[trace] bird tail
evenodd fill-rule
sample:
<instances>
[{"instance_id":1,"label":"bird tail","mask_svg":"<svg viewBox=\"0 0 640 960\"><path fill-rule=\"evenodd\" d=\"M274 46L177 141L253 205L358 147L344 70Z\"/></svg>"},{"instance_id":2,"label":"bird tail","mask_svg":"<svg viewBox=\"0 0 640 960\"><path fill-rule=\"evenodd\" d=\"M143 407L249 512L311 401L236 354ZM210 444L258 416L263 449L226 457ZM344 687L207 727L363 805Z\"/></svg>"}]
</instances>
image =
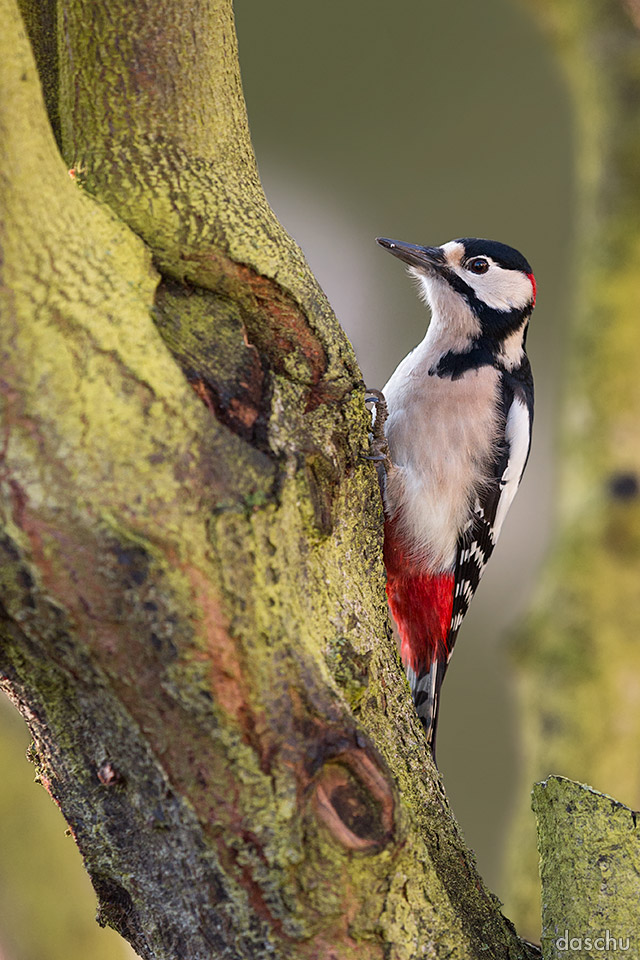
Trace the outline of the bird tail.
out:
<instances>
[{"instance_id":1,"label":"bird tail","mask_svg":"<svg viewBox=\"0 0 640 960\"><path fill-rule=\"evenodd\" d=\"M450 651L447 644L453 604L453 574L441 574L431 576L422 574L417 576L387 577L387 596L400 638L400 652L416 709L424 727L427 739L435 759L435 742L440 690L447 667Z\"/></svg>"},{"instance_id":2,"label":"bird tail","mask_svg":"<svg viewBox=\"0 0 640 960\"><path fill-rule=\"evenodd\" d=\"M405 669L416 711L425 730L426 738L435 761L436 738L439 704L439 693L447 667L447 659L435 659L428 670L417 674L407 662Z\"/></svg>"},{"instance_id":3,"label":"bird tail","mask_svg":"<svg viewBox=\"0 0 640 960\"><path fill-rule=\"evenodd\" d=\"M387 576L386 591L390 609L398 630L401 656L410 685L415 706L426 732L427 739L435 756L435 739L439 694L450 654L449 642L453 610L454 576L452 571L428 573L418 567L405 555L403 541L398 532L398 516L385 521L384 557Z\"/></svg>"}]
</instances>

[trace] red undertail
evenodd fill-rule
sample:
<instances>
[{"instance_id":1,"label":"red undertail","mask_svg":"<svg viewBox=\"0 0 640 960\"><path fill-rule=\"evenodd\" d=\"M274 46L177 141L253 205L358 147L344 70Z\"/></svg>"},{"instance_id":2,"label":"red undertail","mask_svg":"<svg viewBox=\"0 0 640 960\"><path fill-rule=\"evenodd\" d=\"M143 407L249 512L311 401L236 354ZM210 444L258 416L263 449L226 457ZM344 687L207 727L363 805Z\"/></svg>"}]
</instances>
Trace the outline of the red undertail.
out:
<instances>
[{"instance_id":1,"label":"red undertail","mask_svg":"<svg viewBox=\"0 0 640 960\"><path fill-rule=\"evenodd\" d=\"M420 572L414 563L408 560L396 532L396 523L387 519L385 526L384 558L387 574L387 595L391 611L397 626L401 642L401 656L405 667L410 667L418 677L427 672L435 661L446 662L448 655L447 641L452 615L454 580L453 573L431 574Z\"/></svg>"}]
</instances>

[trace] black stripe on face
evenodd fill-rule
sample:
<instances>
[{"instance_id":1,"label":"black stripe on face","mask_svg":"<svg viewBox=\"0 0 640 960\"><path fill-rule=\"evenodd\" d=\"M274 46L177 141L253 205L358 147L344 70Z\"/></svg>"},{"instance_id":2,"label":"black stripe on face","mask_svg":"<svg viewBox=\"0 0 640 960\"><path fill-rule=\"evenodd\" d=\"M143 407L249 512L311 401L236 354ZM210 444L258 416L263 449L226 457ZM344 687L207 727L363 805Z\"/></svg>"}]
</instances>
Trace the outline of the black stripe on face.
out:
<instances>
[{"instance_id":1,"label":"black stripe on face","mask_svg":"<svg viewBox=\"0 0 640 960\"><path fill-rule=\"evenodd\" d=\"M483 334L493 340L501 340L516 330L531 313L533 309L533 303L527 304L524 308L501 311L490 307L478 297L472 287L451 269L444 269L440 273L452 289L464 298L475 317L479 320Z\"/></svg>"}]
</instances>

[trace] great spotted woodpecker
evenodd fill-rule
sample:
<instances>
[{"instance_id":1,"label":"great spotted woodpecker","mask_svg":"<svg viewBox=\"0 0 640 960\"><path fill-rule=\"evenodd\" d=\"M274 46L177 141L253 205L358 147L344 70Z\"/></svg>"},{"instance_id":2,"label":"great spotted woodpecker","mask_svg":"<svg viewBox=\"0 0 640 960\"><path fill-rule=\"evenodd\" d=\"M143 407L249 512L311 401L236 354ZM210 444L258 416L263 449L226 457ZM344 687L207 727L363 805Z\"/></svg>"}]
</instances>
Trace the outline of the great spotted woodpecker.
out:
<instances>
[{"instance_id":1,"label":"great spotted woodpecker","mask_svg":"<svg viewBox=\"0 0 640 960\"><path fill-rule=\"evenodd\" d=\"M408 265L433 315L424 340L401 362L381 392L370 391L368 399L376 402L373 459L380 461L385 513L384 554L388 602L399 633L401 654L416 708L434 754L440 690L458 632L519 485L528 458L533 414L533 381L525 346L528 322L535 303L536 285L530 265L520 253L502 243L480 239L458 239L435 248L378 238L379 244Z\"/></svg>"}]
</instances>

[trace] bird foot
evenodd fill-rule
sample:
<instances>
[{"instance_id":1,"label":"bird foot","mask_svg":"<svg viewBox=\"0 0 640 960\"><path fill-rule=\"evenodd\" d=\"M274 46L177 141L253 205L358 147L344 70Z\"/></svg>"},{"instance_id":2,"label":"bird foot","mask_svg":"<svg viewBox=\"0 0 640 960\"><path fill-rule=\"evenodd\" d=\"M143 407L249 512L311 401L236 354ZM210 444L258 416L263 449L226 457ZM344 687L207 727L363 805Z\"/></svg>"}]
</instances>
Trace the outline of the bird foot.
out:
<instances>
[{"instance_id":1,"label":"bird foot","mask_svg":"<svg viewBox=\"0 0 640 960\"><path fill-rule=\"evenodd\" d=\"M372 421L372 426L370 436L370 446L371 454L362 456L363 458L380 464L387 475L393 466L386 437L384 431L384 425L388 417L388 409L385 397L381 391L374 389L366 389L365 405L372 404L371 412L375 411Z\"/></svg>"}]
</instances>

